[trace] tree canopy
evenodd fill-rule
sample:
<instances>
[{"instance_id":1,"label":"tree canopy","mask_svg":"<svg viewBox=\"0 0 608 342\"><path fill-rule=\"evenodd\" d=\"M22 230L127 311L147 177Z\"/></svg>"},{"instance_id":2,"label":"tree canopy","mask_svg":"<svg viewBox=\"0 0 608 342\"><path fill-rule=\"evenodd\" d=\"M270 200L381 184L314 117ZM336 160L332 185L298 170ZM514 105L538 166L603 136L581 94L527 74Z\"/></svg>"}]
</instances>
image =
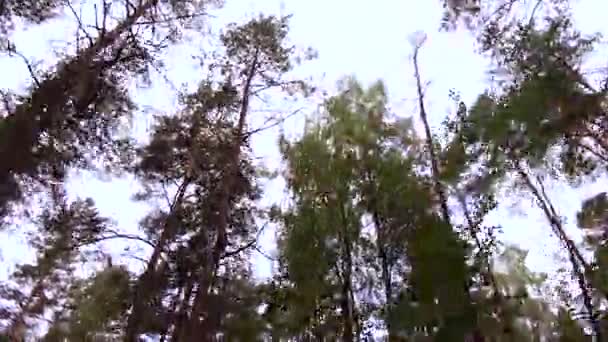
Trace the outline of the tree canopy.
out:
<instances>
[{"instance_id":1,"label":"tree canopy","mask_svg":"<svg viewBox=\"0 0 608 342\"><path fill-rule=\"evenodd\" d=\"M317 56L290 41L290 16L258 15L243 23L229 23L216 37L204 29L209 11L222 5L219 1L84 1L0 1L0 53L25 61L30 75L29 88L3 90L0 122L0 229L25 238L35 257L16 265L0 284L0 341L239 341L589 341L603 341L608 334L608 198L604 189L581 203L574 222L584 240L577 244L557 203L546 190L548 182L575 186L605 177L608 164L608 74L592 78L584 71L584 58L596 49L601 36L577 30L567 0L536 1L527 12L528 2L513 0L474 1L444 0L445 16L436 28L450 31L465 27L478 41L481 53L493 62L490 71L495 81L470 104L452 92L455 108L437 129L428 122L432 114L425 97L424 36L413 41L412 64L415 84L416 110L404 113L391 107L387 87L381 79L367 85L354 75L342 78L333 92L319 95L315 83L296 76L299 65ZM549 275L528 268L527 250L499 239L502 223L490 224L489 217L505 199L504 188L530 195L545 219L543 223L566 259L566 280L557 288ZM200 54L201 75L196 88L179 90L179 102L167 113L154 113L146 140L118 133L121 123L147 105L135 99L133 85L154 86L154 75L163 75L167 50L184 42L186 36L211 50ZM101 213L92 197L74 197L69 194L70 171L97 170L109 177L130 176L138 183L132 201L146 204L148 211L136 227L122 227L116 218ZM60 51L57 62L46 69L33 64L21 53L13 31L56 20L67 12L78 28L73 50ZM304 108L305 124L293 135L282 131L277 141L282 161L278 170L268 169L256 154L253 138L298 113L282 108L261 127L251 126L251 118L274 101L304 101L314 94L323 98L317 108ZM263 204L265 181L277 177L284 180L284 202ZM144 247L146 251L130 258L118 257L104 247L109 242ZM272 275L261 279L253 271L255 252L272 262ZM264 253L259 236L271 228L275 232L276 254ZM80 12L93 9L94 19L86 24Z\"/></svg>"}]
</instances>

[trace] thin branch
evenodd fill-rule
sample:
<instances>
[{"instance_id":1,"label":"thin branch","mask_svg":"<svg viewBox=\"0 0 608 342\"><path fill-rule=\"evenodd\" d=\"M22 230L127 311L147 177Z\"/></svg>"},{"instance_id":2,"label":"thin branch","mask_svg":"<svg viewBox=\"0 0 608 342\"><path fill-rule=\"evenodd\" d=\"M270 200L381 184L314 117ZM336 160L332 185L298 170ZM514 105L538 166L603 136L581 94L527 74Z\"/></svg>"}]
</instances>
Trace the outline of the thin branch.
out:
<instances>
[{"instance_id":1,"label":"thin branch","mask_svg":"<svg viewBox=\"0 0 608 342\"><path fill-rule=\"evenodd\" d=\"M253 240L246 244L240 247L233 251L226 252L222 255L221 259L223 259L239 254L244 251L252 247L257 250L257 243L262 233L269 223L267 222L257 231L256 236Z\"/></svg>"},{"instance_id":2,"label":"thin branch","mask_svg":"<svg viewBox=\"0 0 608 342\"><path fill-rule=\"evenodd\" d=\"M142 242L153 248L155 247L155 244L151 241L137 235L131 234L120 233L113 230L110 230L111 235L107 235L102 237L104 239L113 239L117 238L124 239L132 240Z\"/></svg>"},{"instance_id":3,"label":"thin branch","mask_svg":"<svg viewBox=\"0 0 608 342\"><path fill-rule=\"evenodd\" d=\"M537 1L531 13L530 20L529 18L528 26L532 26L533 25L535 16L537 11L540 7L542 4L543 0L537 0Z\"/></svg>"},{"instance_id":4,"label":"thin branch","mask_svg":"<svg viewBox=\"0 0 608 342\"><path fill-rule=\"evenodd\" d=\"M278 261L278 259L269 255L265 252L260 249L259 247L255 246L254 245L254 250L258 252L261 255L270 261Z\"/></svg>"},{"instance_id":5,"label":"thin branch","mask_svg":"<svg viewBox=\"0 0 608 342\"><path fill-rule=\"evenodd\" d=\"M76 19L78 24L78 31L82 31L85 36L86 36L88 40L90 45L94 45L94 40L93 38L88 32L85 28L85 26L82 21L81 17L76 11L72 5L71 1L67 1L67 6L70 10Z\"/></svg>"},{"instance_id":6,"label":"thin branch","mask_svg":"<svg viewBox=\"0 0 608 342\"><path fill-rule=\"evenodd\" d=\"M272 88L279 87L286 87L286 86L302 84L302 81L298 80L284 81L279 82L268 78L265 80L269 83L265 84L261 84L251 85L252 89L251 94L254 95L259 95L260 93Z\"/></svg>"},{"instance_id":7,"label":"thin branch","mask_svg":"<svg viewBox=\"0 0 608 342\"><path fill-rule=\"evenodd\" d=\"M140 262L144 264L148 263L146 262L148 261L144 258L138 256L132 253L123 252L119 255L122 257L126 257L131 258Z\"/></svg>"},{"instance_id":8,"label":"thin branch","mask_svg":"<svg viewBox=\"0 0 608 342\"><path fill-rule=\"evenodd\" d=\"M79 248L83 247L104 241L108 240L117 239L121 239L132 240L142 242L154 248L154 244L148 240L136 235L126 234L115 232L109 232L112 234L100 236L77 244L73 248Z\"/></svg>"},{"instance_id":9,"label":"thin branch","mask_svg":"<svg viewBox=\"0 0 608 342\"><path fill-rule=\"evenodd\" d=\"M303 109L304 108L299 108L285 116L280 118L271 124L249 131L244 134L245 138L248 138L253 135L258 133L275 127L283 123L288 119L300 113Z\"/></svg>"},{"instance_id":10,"label":"thin branch","mask_svg":"<svg viewBox=\"0 0 608 342\"><path fill-rule=\"evenodd\" d=\"M163 194L165 198L167 205L168 208L171 208L172 202L167 189L166 185L164 183L160 185L163 191Z\"/></svg>"},{"instance_id":11,"label":"thin branch","mask_svg":"<svg viewBox=\"0 0 608 342\"><path fill-rule=\"evenodd\" d=\"M221 258L222 259L228 258L239 254L244 251L255 246L257 244L257 240L253 240L243 246L240 247L233 251L229 251L224 253Z\"/></svg>"},{"instance_id":12,"label":"thin branch","mask_svg":"<svg viewBox=\"0 0 608 342\"><path fill-rule=\"evenodd\" d=\"M16 49L15 45L9 42L8 51L10 57L13 53L14 54L21 58L26 65L31 77L35 83L37 87L41 87L41 83L39 80L36 75L33 67L28 58L18 51Z\"/></svg>"},{"instance_id":13,"label":"thin branch","mask_svg":"<svg viewBox=\"0 0 608 342\"><path fill-rule=\"evenodd\" d=\"M196 12L198 13L187 14L176 16L171 17L158 20L154 20L142 21L135 24L135 26L149 25L153 25L163 23L167 23L172 22L178 20L191 19L204 16L207 16L211 18L216 18L216 16L212 15L207 12Z\"/></svg>"},{"instance_id":14,"label":"thin branch","mask_svg":"<svg viewBox=\"0 0 608 342\"><path fill-rule=\"evenodd\" d=\"M103 5L104 6L103 11L102 30L101 36L103 37L107 31L107 19L109 15L109 11L111 4L104 0Z\"/></svg>"}]
</instances>

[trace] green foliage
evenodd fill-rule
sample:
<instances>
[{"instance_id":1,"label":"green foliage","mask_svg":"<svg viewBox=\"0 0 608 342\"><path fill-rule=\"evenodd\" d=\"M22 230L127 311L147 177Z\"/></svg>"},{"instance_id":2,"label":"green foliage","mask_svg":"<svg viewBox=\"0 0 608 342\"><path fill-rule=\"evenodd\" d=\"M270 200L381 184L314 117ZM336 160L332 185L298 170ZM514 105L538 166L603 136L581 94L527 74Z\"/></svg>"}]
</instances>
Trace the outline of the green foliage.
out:
<instances>
[{"instance_id":1,"label":"green foliage","mask_svg":"<svg viewBox=\"0 0 608 342\"><path fill-rule=\"evenodd\" d=\"M542 167L545 162L556 163L563 172L574 179L579 176L591 174L604 158L605 152L602 141L597 139L596 127L602 127L604 112L601 107L605 97L605 92L593 89L579 71L582 60L591 50L597 40L597 36L585 37L572 28L571 20L566 16L548 19L547 26L542 29L522 24L501 39L492 52L498 64L496 72L507 83L502 94L483 94L465 117L463 133L470 144L480 143L484 145L494 162L499 163L516 158L525 159L532 166ZM559 157L556 161L552 156L552 151L557 150Z\"/></svg>"},{"instance_id":2,"label":"green foliage","mask_svg":"<svg viewBox=\"0 0 608 342\"><path fill-rule=\"evenodd\" d=\"M606 225L608 218L608 200L605 193L603 192L583 201L581 209L577 214L577 226L583 230L585 242L591 249L594 255L594 267L590 275L594 285L602 294L608 292L608 237L606 229Z\"/></svg>"},{"instance_id":3,"label":"green foliage","mask_svg":"<svg viewBox=\"0 0 608 342\"><path fill-rule=\"evenodd\" d=\"M281 145L288 167L286 175L293 198L293 206L283 213L280 246L287 273L297 292L309 304L296 307L312 316L314 311L323 308L325 317L337 314L322 304L326 298L343 298L345 294L341 292L345 283L354 288L349 290L360 314L357 318L365 325L365 314L379 315L393 331L412 332L423 327L445 327L449 332L439 329L439 334L456 334L457 329L462 336L470 331L472 313L465 285L469 276L465 262L466 249L452 229L433 212L428 180L416 174L418 153L417 139L406 126L398 126L387 121L386 97L381 82L364 89L353 79L342 83L342 93L326 102L325 109L317 120L309 123L302 137L292 144L282 139ZM362 289L385 294L383 301L389 309L396 302L396 310L387 310L361 293ZM365 217L372 218L375 232L366 232L363 224ZM421 303L412 303L399 298L408 290ZM372 279L348 272L349 264ZM392 279L407 279L405 284L394 283ZM340 310L343 322L349 318ZM332 305L338 308L341 304L339 300Z\"/></svg>"},{"instance_id":4,"label":"green foliage","mask_svg":"<svg viewBox=\"0 0 608 342\"><path fill-rule=\"evenodd\" d=\"M403 329L411 334L419 328L423 327L429 332L438 329L435 338L440 339L449 336L460 339L464 337L475 324L475 316L470 305L467 290L465 286L467 279L467 269L465 265L465 253L463 246L449 226L436 218L416 227L412 237L408 239L407 257L412 270L408 275L410 286L409 291L413 298L405 298L399 303L397 311L410 319L400 319L398 314L394 319Z\"/></svg>"}]
</instances>

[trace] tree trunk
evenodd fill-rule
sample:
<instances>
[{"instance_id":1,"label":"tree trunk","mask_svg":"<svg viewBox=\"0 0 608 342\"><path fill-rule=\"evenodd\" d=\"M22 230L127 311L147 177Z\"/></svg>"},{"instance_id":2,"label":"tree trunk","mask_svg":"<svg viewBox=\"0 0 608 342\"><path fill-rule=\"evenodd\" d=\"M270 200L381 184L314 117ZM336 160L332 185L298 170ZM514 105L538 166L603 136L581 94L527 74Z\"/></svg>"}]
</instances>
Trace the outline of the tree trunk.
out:
<instances>
[{"instance_id":1,"label":"tree trunk","mask_svg":"<svg viewBox=\"0 0 608 342\"><path fill-rule=\"evenodd\" d=\"M435 147L426 111L424 100L424 92L422 88L422 84L418 61L418 55L421 45L415 47L413 59L418 99L420 110L420 116L425 128L426 140L427 149L428 149L431 161L432 178L434 183L434 188L435 192L439 198L439 202L443 221L447 224L451 225L451 220L447 196L444 188L440 180L440 173L437 156L435 152ZM471 333L476 342L481 335L478 327L476 325ZM470 298L469 283L465 281L464 288L465 294L467 298Z\"/></svg>"},{"instance_id":2,"label":"tree trunk","mask_svg":"<svg viewBox=\"0 0 608 342\"><path fill-rule=\"evenodd\" d=\"M216 241L207 264L200 273L198 283L199 287L195 297L192 312L184 341L205 341L209 338L200 338L212 328L206 327L207 321L201 319L202 314L208 311L207 303L209 291L219 266L220 260L225 250L227 242L227 231L231 206L230 199L239 170L241 148L244 141L246 120L249 109L252 83L258 68L258 63L259 51L256 51L248 72L242 91L242 96L237 129L230 153L230 158L226 167L226 174L221 186L218 202L218 212L215 225L217 233Z\"/></svg>"},{"instance_id":3,"label":"tree trunk","mask_svg":"<svg viewBox=\"0 0 608 342\"><path fill-rule=\"evenodd\" d=\"M342 341L351 342L355 340L355 336L353 332L356 326L354 314L354 302L352 292L352 270L353 266L352 259L352 250L349 227L343 202L341 201L336 204L339 206L342 225L340 233L342 242L342 289L341 308L344 325L343 330L343 337ZM358 333L356 337L358 338Z\"/></svg>"},{"instance_id":4,"label":"tree trunk","mask_svg":"<svg viewBox=\"0 0 608 342\"><path fill-rule=\"evenodd\" d=\"M434 143L425 107L424 98L424 93L422 87L421 77L418 64L418 54L420 47L416 47L414 53L413 60L419 105L420 109L420 117L423 123L425 130L427 148L430 156L432 174L434 185L434 190L438 197L442 216L444 221L449 224L451 223L449 210L447 202L447 197L439 178L440 174Z\"/></svg>"},{"instance_id":5,"label":"tree trunk","mask_svg":"<svg viewBox=\"0 0 608 342\"><path fill-rule=\"evenodd\" d=\"M591 287L585 275L592 271L590 267L574 243L568 236L557 213L546 194L541 183L541 188L536 187L530 178L529 174L522 168L521 163L517 160L516 167L518 173L539 204L557 237L564 245L568 254L572 269L582 296L585 309L589 316L588 320L598 341L601 341L601 329L598 320L599 315L594 308L592 294L590 293Z\"/></svg>"},{"instance_id":6,"label":"tree trunk","mask_svg":"<svg viewBox=\"0 0 608 342\"><path fill-rule=\"evenodd\" d=\"M389 342L396 340L396 337L391 324L391 315L393 303L392 277L391 272L391 262L388 255L387 248L387 227L382 222L377 212L374 208L373 213L373 218L377 233L378 254L381 262L381 275L383 283L385 296L386 319L385 323L387 328Z\"/></svg>"},{"instance_id":7,"label":"tree trunk","mask_svg":"<svg viewBox=\"0 0 608 342\"><path fill-rule=\"evenodd\" d=\"M146 268L138 280L134 290L132 302L132 310L127 322L124 340L126 342L134 342L138 341L138 336L141 323L141 317L145 309L146 303L149 299L152 291L151 287L154 283L154 277L160 257L166 246L174 237L178 224L175 219L182 204L187 188L191 181L188 177L180 186L172 203L160 237L147 263Z\"/></svg>"}]
</instances>

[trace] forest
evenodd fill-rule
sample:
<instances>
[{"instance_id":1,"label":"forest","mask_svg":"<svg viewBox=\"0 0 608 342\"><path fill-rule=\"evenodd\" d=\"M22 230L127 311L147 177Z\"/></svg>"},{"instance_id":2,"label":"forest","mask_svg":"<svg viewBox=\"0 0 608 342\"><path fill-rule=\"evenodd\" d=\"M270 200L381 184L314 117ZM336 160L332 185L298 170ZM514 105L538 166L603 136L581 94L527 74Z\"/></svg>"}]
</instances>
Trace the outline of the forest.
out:
<instances>
[{"instance_id":1,"label":"forest","mask_svg":"<svg viewBox=\"0 0 608 342\"><path fill-rule=\"evenodd\" d=\"M0 280L0 341L184 341L386 341L549 342L608 341L608 197L605 183L608 164L608 59L600 55L601 68L590 71L584 63L604 42L601 34L579 30L571 12L577 0L409 0L413 9L417 2L436 2L443 15L433 26L447 36L458 30L474 38L479 54L491 61L486 71L493 79L473 101L464 100L457 88L445 95L451 109L447 115L429 109L427 67L422 68L428 36L421 32L409 35L411 75L403 72L403 82L414 84L415 112L395 111L385 81L360 82L356 74L343 76L331 92L295 71L319 57L315 50L290 39L290 23L299 13L280 15L257 13L244 22L227 24L211 35L208 28L230 0L59 0L1 0L0 5L0 56L26 69L26 87L0 88L0 239L20 238L27 246L3 242L1 251L25 255L16 265L0 260L8 272ZM527 198L544 219L537 223L560 254L556 275L530 268L527 249L503 240L501 218L488 219L508 199ZM69 186L74 173L83 171L109 182L127 176L137 181L130 200L148 210L135 227L126 227L98 209L94 193L73 197ZM168 112L146 110L146 99L136 96L137 89L151 88L170 71L169 51L183 43L206 46L194 59L201 62L195 89L176 88L177 104ZM16 38L18 31L60 20L68 21L76 30L65 35L66 45L44 64L21 52L27 43ZM251 141L295 117L303 118L294 135L282 130L273 142L280 152L281 165L277 168L262 164ZM563 207L550 191L556 184L574 188L594 183L594 194L577 204L575 222L568 222ZM258 118L265 103L301 103L318 98L317 105L294 110L285 104L268 119ZM267 201L267 183L277 179L283 180L282 201ZM151 123L143 138L124 124L143 117ZM270 276L255 275L260 259L272 266ZM271 231L273 249L260 238ZM117 248L133 252L117 255Z\"/></svg>"}]
</instances>

